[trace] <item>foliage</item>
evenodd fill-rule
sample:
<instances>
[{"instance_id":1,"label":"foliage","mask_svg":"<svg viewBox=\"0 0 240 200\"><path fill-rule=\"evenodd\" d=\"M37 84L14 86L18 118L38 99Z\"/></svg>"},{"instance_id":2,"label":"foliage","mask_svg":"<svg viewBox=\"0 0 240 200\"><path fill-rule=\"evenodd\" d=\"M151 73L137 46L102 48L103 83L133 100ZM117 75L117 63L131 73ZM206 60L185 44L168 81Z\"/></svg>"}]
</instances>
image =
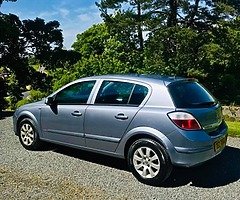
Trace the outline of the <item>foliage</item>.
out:
<instances>
[{"instance_id":1,"label":"foliage","mask_svg":"<svg viewBox=\"0 0 240 200\"><path fill-rule=\"evenodd\" d=\"M229 136L238 137L240 137L240 131L239 126L240 128L240 122L231 122L227 121L228 128L228 132Z\"/></svg>"},{"instance_id":2,"label":"foliage","mask_svg":"<svg viewBox=\"0 0 240 200\"><path fill-rule=\"evenodd\" d=\"M73 47L75 51L79 52L83 58L88 58L92 55L100 55L103 53L105 44L110 37L110 35L105 25L106 24L97 24L99 25L94 25L84 32L80 34L77 35L77 39L72 46Z\"/></svg>"},{"instance_id":3,"label":"foliage","mask_svg":"<svg viewBox=\"0 0 240 200\"><path fill-rule=\"evenodd\" d=\"M157 30L151 35L146 43L144 66L143 72L150 73L156 73L189 77L193 77L197 78L213 92L216 97L226 104L233 102L240 104L239 99L240 90L237 86L240 84L238 76L240 56L239 54L240 36L238 28L232 28L229 24L225 24L224 28L219 28L206 32L201 32L197 30L181 27L167 27Z\"/></svg>"},{"instance_id":4,"label":"foliage","mask_svg":"<svg viewBox=\"0 0 240 200\"><path fill-rule=\"evenodd\" d=\"M14 110L15 108L16 103L21 99L23 95L22 94L22 89L18 86L20 85L15 75L11 75L9 78L8 76L7 83L8 97L5 99L8 101L9 109Z\"/></svg>"},{"instance_id":5,"label":"foliage","mask_svg":"<svg viewBox=\"0 0 240 200\"><path fill-rule=\"evenodd\" d=\"M167 27L158 30L153 34L149 38L146 44L145 55L145 67L144 71L148 73L152 73L165 74L177 76L184 76L205 77L205 74L200 65L200 48L206 41L207 33L202 35L198 32L194 30L188 28L172 27Z\"/></svg>"},{"instance_id":6,"label":"foliage","mask_svg":"<svg viewBox=\"0 0 240 200\"><path fill-rule=\"evenodd\" d=\"M4 95L5 97L7 93L6 88L6 84L3 78L0 77L0 112L5 108L7 103L5 99L4 100Z\"/></svg>"},{"instance_id":7,"label":"foliage","mask_svg":"<svg viewBox=\"0 0 240 200\"><path fill-rule=\"evenodd\" d=\"M29 54L33 54L40 64L47 68L51 68L52 67L51 62L49 63L50 58L52 55L57 50L62 48L62 45L63 39L61 31L59 28L60 25L58 21L52 21L45 23L44 19L37 18L34 20L23 20L22 23L22 35L25 39L27 41L25 46L25 50L29 50L28 51Z\"/></svg>"},{"instance_id":8,"label":"foliage","mask_svg":"<svg viewBox=\"0 0 240 200\"><path fill-rule=\"evenodd\" d=\"M17 15L0 13L0 66L11 76L7 81L9 98L7 98L11 108L15 107L15 103L19 101L22 97L22 92L26 90L26 85L31 85L32 89L48 92L52 89L50 84L52 80L51 76L46 73L39 72L30 65L28 65L33 63L46 70L51 70L52 74L56 68L64 68L66 69L75 63L80 59L80 53L69 50L63 50L62 45L63 39L61 30L59 28L59 22L55 21L45 22L43 19L37 18L33 20L25 20L21 21ZM3 107L2 102L0 107Z\"/></svg>"},{"instance_id":9,"label":"foliage","mask_svg":"<svg viewBox=\"0 0 240 200\"><path fill-rule=\"evenodd\" d=\"M48 60L49 55L51 55L51 51L55 51L55 49L60 48L62 44L62 37L61 30L58 29L59 23L55 22L56 21L46 23L41 19L37 18L36 20L26 20L22 22L16 15L10 14L8 15L0 13L0 44L1 42L0 51L1 55L0 62L0 66L4 68L4 70L11 74L8 80L8 88L10 107L13 108L15 103L22 98L21 92L25 89L25 85L32 84L34 88L44 89L46 85L49 85L49 83L43 84L48 79L42 74L38 73L28 65L28 57L33 51L36 58L41 64L45 64Z\"/></svg>"},{"instance_id":10,"label":"foliage","mask_svg":"<svg viewBox=\"0 0 240 200\"><path fill-rule=\"evenodd\" d=\"M226 104L233 102L240 104L239 99L240 91L237 87L240 83L238 78L240 51L239 47L240 43L239 36L240 27L239 18L240 5L237 1L199 0L193 0L189 1L185 0L163 0L159 1L153 0L142 0L138 1L124 0L101 0L97 5L106 24L110 35L118 35L117 40L122 42L124 46L129 48L129 52L134 52L137 48L142 50L138 55L142 62L135 62L134 71L141 73L153 73L197 78L213 92L216 97ZM148 35L141 46L139 36L143 35L144 31L148 31Z\"/></svg>"},{"instance_id":11,"label":"foliage","mask_svg":"<svg viewBox=\"0 0 240 200\"><path fill-rule=\"evenodd\" d=\"M77 75L75 71L70 70L59 69L55 71L54 76L52 82L52 87L53 91L56 91L57 90L68 83L77 79Z\"/></svg>"},{"instance_id":12,"label":"foliage","mask_svg":"<svg viewBox=\"0 0 240 200\"><path fill-rule=\"evenodd\" d=\"M47 96L47 94L43 92L42 92L39 90L31 90L28 97L17 102L16 104L16 108L17 108L23 105L34 102L38 101L42 99Z\"/></svg>"},{"instance_id":13,"label":"foliage","mask_svg":"<svg viewBox=\"0 0 240 200\"><path fill-rule=\"evenodd\" d=\"M1 5L3 2L3 1L7 1L7 2L11 1L12 2L16 2L18 0L0 0L0 7Z\"/></svg>"},{"instance_id":14,"label":"foliage","mask_svg":"<svg viewBox=\"0 0 240 200\"><path fill-rule=\"evenodd\" d=\"M22 98L21 94L28 84L34 90L49 93L72 81L81 77L103 74L122 73L141 73L171 75L197 78L202 83L224 104L240 104L240 81L239 77L240 57L240 3L235 0L149 0L101 0L97 5L105 23L94 25L84 32L78 35L73 45L73 50L62 50L63 37L57 21L46 22L42 19L28 20L21 21L17 16L0 14L0 66L11 75L7 82L9 95L8 100L12 106ZM37 66L45 70L41 73L36 71ZM36 99L22 101L29 102Z\"/></svg>"},{"instance_id":15,"label":"foliage","mask_svg":"<svg viewBox=\"0 0 240 200\"><path fill-rule=\"evenodd\" d=\"M135 61L139 59L138 54L134 51L129 52L125 50L125 44L120 41L119 40L117 35L110 35L107 26L104 24L98 24L100 25L95 25L89 29L85 32L77 36L77 41L73 45L74 50L78 51L82 55L82 59L76 64L75 63L74 69L77 74L79 74L79 77L103 74L116 73L128 73L137 72L137 68L133 67L137 65Z\"/></svg>"},{"instance_id":16,"label":"foliage","mask_svg":"<svg viewBox=\"0 0 240 200\"><path fill-rule=\"evenodd\" d=\"M73 49L81 55L81 59L74 65L66 69L63 68L55 70L53 76L53 90L56 90L67 83L81 77L97 75L103 74L124 73L130 73L137 72L137 68L134 68L134 61L138 60L138 54L134 54L134 51L130 52L125 52L125 44L118 40L118 35L110 35L107 26L104 24L99 24L93 26L89 29L82 33L77 35L77 40L73 45Z\"/></svg>"}]
</instances>

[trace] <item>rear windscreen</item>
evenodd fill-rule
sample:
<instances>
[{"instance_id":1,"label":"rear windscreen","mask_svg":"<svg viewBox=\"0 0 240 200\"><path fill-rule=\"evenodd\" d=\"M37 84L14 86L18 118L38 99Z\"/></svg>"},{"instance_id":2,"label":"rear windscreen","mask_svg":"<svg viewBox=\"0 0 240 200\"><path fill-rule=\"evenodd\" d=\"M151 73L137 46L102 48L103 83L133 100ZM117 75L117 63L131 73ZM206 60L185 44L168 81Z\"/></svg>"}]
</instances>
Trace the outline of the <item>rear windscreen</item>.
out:
<instances>
[{"instance_id":1,"label":"rear windscreen","mask_svg":"<svg viewBox=\"0 0 240 200\"><path fill-rule=\"evenodd\" d=\"M174 103L177 108L190 108L209 107L214 105L217 103L213 96L201 85L196 82L187 81L183 82L176 82L169 85L168 86L169 91Z\"/></svg>"}]
</instances>

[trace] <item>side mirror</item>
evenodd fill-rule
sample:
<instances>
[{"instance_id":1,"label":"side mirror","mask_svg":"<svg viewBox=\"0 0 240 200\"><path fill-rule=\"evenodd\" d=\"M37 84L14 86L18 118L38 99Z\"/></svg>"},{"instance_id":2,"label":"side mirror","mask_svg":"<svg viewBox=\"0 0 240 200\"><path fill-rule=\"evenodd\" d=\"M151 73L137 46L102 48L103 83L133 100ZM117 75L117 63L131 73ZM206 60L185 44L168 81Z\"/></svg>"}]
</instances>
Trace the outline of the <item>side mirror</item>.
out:
<instances>
[{"instance_id":1,"label":"side mirror","mask_svg":"<svg viewBox=\"0 0 240 200\"><path fill-rule=\"evenodd\" d=\"M47 97L45 101L45 104L50 106L54 104L55 102L53 97Z\"/></svg>"}]
</instances>

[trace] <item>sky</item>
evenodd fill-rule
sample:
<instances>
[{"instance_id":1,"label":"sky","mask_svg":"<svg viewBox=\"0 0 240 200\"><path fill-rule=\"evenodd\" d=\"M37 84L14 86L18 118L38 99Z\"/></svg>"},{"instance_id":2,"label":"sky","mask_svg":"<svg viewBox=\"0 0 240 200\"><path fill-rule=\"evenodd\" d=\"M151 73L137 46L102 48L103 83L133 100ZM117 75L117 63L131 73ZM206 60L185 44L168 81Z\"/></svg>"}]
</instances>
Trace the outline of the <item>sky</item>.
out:
<instances>
[{"instance_id":1,"label":"sky","mask_svg":"<svg viewBox=\"0 0 240 200\"><path fill-rule=\"evenodd\" d=\"M0 8L1 12L6 14L11 13L19 16L20 20L29 19L34 19L37 17L44 19L46 23L47 22L53 20L59 21L60 25L60 29L62 29L64 40L64 46L68 49L70 49L72 44L76 41L76 35L83 32L92 26L93 24L100 23L102 20L100 16L100 12L95 4L95 2L99 0L19 0L16 2L4 2Z\"/></svg>"}]
</instances>

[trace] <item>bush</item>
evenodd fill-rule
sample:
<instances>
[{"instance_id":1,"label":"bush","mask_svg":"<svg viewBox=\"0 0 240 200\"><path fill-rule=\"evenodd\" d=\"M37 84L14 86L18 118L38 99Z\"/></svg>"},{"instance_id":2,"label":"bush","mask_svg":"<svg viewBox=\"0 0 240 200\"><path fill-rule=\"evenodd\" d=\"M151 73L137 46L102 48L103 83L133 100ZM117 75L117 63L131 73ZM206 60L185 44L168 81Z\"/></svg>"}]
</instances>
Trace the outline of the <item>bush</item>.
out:
<instances>
[{"instance_id":1,"label":"bush","mask_svg":"<svg viewBox=\"0 0 240 200\"><path fill-rule=\"evenodd\" d=\"M21 100L16 103L16 108L18 108L23 105L30 103L35 102L40 100L46 96L47 96L47 93L39 91L40 90L31 90L28 97Z\"/></svg>"},{"instance_id":2,"label":"bush","mask_svg":"<svg viewBox=\"0 0 240 200\"><path fill-rule=\"evenodd\" d=\"M23 99L17 102L16 104L16 108L18 108L26 104L30 103L29 99L25 98L26 99Z\"/></svg>"},{"instance_id":3,"label":"bush","mask_svg":"<svg viewBox=\"0 0 240 200\"><path fill-rule=\"evenodd\" d=\"M72 73L67 72L64 74L58 74L58 76L53 79L53 91L56 91L57 90L68 83L70 83L72 81L76 80L77 78L76 74L74 72ZM58 78L60 79L57 79Z\"/></svg>"}]
</instances>

